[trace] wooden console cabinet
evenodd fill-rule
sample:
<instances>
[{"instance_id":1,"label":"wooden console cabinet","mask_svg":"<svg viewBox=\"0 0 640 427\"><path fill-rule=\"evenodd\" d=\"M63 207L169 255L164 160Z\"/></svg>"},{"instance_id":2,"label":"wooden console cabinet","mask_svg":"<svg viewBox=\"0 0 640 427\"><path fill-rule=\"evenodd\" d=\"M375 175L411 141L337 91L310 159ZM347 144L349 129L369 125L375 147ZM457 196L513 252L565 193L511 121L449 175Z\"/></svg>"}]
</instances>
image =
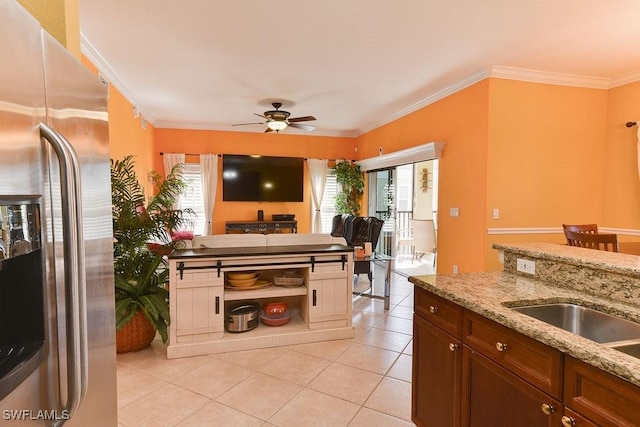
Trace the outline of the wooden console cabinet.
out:
<instances>
[{"instance_id":1,"label":"wooden console cabinet","mask_svg":"<svg viewBox=\"0 0 640 427\"><path fill-rule=\"evenodd\" d=\"M337 339L354 338L352 323L352 290L353 262L351 249L342 245L305 245L301 246L267 246L261 247L188 249L176 251L170 255L170 312L171 320L167 357L173 358ZM261 304L276 301L284 301L292 309L293 315L291 322L282 326L273 327L259 323L258 328L245 332L226 332L225 327L225 311L230 305L242 301L252 301ZM226 273L236 271L255 271L260 273L260 279L269 280L281 270L293 270L304 278L303 286L289 288L272 285L262 288L240 290L225 286Z\"/></svg>"},{"instance_id":2,"label":"wooden console cabinet","mask_svg":"<svg viewBox=\"0 0 640 427\"><path fill-rule=\"evenodd\" d=\"M227 221L225 224L225 233L235 233L239 234L250 233L264 234L279 233L297 233L297 221Z\"/></svg>"}]
</instances>

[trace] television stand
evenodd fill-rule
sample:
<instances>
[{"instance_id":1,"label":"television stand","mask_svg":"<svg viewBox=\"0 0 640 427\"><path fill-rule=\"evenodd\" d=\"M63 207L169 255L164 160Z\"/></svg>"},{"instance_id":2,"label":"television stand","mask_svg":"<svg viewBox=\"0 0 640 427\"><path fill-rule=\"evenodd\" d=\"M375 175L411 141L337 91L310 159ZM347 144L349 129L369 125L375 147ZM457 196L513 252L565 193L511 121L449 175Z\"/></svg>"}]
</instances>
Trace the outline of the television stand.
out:
<instances>
[{"instance_id":1,"label":"television stand","mask_svg":"<svg viewBox=\"0 0 640 427\"><path fill-rule=\"evenodd\" d=\"M259 234L286 233L297 233L297 221L227 221L225 224L225 232L228 234L244 234L248 233Z\"/></svg>"}]
</instances>

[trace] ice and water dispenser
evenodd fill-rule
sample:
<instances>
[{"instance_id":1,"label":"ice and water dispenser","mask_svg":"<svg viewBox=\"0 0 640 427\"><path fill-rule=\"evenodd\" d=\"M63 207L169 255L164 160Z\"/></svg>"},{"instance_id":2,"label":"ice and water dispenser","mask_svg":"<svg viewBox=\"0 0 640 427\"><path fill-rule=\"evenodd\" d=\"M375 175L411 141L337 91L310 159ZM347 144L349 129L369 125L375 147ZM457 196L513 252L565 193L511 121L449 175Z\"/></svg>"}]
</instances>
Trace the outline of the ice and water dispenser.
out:
<instances>
[{"instance_id":1,"label":"ice and water dispenser","mask_svg":"<svg viewBox=\"0 0 640 427\"><path fill-rule=\"evenodd\" d=\"M39 364L44 354L45 327L44 322L44 305L45 261L43 253L40 214L40 196L0 196L0 400L29 375Z\"/></svg>"}]
</instances>

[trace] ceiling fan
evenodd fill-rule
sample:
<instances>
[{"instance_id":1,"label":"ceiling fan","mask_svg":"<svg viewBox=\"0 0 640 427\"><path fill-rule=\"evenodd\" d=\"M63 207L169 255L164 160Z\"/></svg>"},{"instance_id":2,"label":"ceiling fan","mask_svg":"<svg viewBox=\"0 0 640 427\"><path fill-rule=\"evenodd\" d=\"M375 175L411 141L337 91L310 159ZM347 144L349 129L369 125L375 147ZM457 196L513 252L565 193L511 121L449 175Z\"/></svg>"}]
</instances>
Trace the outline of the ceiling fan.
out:
<instances>
[{"instance_id":1,"label":"ceiling fan","mask_svg":"<svg viewBox=\"0 0 640 427\"><path fill-rule=\"evenodd\" d=\"M256 123L246 123L234 124L231 126L237 126L261 124L266 124L267 128L264 132L270 132L274 131L278 132L288 127L299 128L307 131L311 131L315 130L315 126L298 123L300 122L317 120L312 116L308 116L289 118L290 114L288 111L280 110L279 109L283 104L279 102L273 102L272 105L275 109L264 112L262 115L255 113L254 114L265 119L267 121Z\"/></svg>"}]
</instances>

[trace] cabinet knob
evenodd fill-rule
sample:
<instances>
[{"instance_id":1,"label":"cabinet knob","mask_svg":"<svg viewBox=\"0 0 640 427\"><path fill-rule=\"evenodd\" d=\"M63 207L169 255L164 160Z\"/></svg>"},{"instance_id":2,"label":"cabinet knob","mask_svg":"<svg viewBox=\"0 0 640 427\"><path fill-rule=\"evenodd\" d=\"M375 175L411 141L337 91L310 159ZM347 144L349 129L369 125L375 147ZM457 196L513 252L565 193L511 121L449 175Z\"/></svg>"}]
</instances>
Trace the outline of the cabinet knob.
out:
<instances>
[{"instance_id":1,"label":"cabinet knob","mask_svg":"<svg viewBox=\"0 0 640 427\"><path fill-rule=\"evenodd\" d=\"M450 351L454 352L458 348L458 344L453 343L449 343L449 347L448 345Z\"/></svg>"},{"instance_id":2,"label":"cabinet knob","mask_svg":"<svg viewBox=\"0 0 640 427\"><path fill-rule=\"evenodd\" d=\"M550 404L544 403L541 407L542 412L547 415L551 415L555 410L555 408L554 406Z\"/></svg>"},{"instance_id":3,"label":"cabinet knob","mask_svg":"<svg viewBox=\"0 0 640 427\"><path fill-rule=\"evenodd\" d=\"M501 352L505 351L507 348L508 347L506 343L497 342L496 345L496 349Z\"/></svg>"},{"instance_id":4,"label":"cabinet knob","mask_svg":"<svg viewBox=\"0 0 640 427\"><path fill-rule=\"evenodd\" d=\"M438 311L438 307L436 306L431 305L429 308L430 313L437 313Z\"/></svg>"},{"instance_id":5,"label":"cabinet knob","mask_svg":"<svg viewBox=\"0 0 640 427\"><path fill-rule=\"evenodd\" d=\"M561 419L562 425L565 427L572 427L576 425L576 422L574 418L564 415Z\"/></svg>"}]
</instances>

